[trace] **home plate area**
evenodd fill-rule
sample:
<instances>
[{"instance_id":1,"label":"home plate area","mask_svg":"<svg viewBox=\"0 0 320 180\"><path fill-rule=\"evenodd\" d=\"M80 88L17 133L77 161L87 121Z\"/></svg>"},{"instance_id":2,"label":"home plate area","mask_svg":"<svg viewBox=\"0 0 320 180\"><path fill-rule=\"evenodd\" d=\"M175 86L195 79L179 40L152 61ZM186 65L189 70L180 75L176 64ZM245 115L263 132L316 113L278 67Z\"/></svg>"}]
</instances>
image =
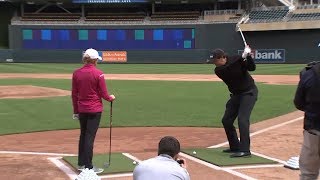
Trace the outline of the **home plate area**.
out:
<instances>
[{"instance_id":1,"label":"home plate area","mask_svg":"<svg viewBox=\"0 0 320 180\"><path fill-rule=\"evenodd\" d=\"M258 154L253 152L250 157L230 158L230 153L223 153L222 151L226 147L221 147L219 148L197 148L183 149L179 155L187 159L189 164L192 161L208 167L213 171L217 170L234 175L241 179L241 178L248 179L255 179L240 173L236 172L235 169L248 168L255 168L278 167L282 167L285 165L276 159L265 157L267 156L262 157ZM98 174L98 175L91 170L87 169L80 171L78 170L77 161L77 156L66 156L56 159L62 164L57 164L57 162L50 160L54 163L70 177L70 179L85 180L89 179L96 180L103 178L116 178L114 179L127 177L132 179L132 173L136 165L138 165L141 160L134 156L128 153L111 153L111 162L106 168L105 163L108 162L109 154L98 154L94 155L93 162L98 168L102 168L105 170L103 172ZM145 153L149 158L152 157L152 153L156 156L156 152L151 152ZM296 158L294 158L290 161L290 165L292 164L291 161L296 160ZM235 176L231 179L237 179Z\"/></svg>"}]
</instances>

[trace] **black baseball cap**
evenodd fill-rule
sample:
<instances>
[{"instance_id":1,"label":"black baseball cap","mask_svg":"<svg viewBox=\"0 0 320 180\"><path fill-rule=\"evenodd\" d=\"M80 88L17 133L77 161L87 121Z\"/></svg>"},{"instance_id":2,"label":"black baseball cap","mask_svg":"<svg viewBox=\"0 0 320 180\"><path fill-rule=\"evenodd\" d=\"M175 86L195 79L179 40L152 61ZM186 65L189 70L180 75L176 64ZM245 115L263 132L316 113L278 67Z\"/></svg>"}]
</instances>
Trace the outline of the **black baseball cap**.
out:
<instances>
[{"instance_id":1,"label":"black baseball cap","mask_svg":"<svg viewBox=\"0 0 320 180\"><path fill-rule=\"evenodd\" d=\"M221 49L214 49L212 52L211 50L210 59L218 59L225 56L225 52Z\"/></svg>"},{"instance_id":2,"label":"black baseball cap","mask_svg":"<svg viewBox=\"0 0 320 180\"><path fill-rule=\"evenodd\" d=\"M207 63L212 62L214 61L212 60L218 59L227 55L225 53L222 49L215 49L211 51L210 52L209 61L208 59Z\"/></svg>"}]
</instances>

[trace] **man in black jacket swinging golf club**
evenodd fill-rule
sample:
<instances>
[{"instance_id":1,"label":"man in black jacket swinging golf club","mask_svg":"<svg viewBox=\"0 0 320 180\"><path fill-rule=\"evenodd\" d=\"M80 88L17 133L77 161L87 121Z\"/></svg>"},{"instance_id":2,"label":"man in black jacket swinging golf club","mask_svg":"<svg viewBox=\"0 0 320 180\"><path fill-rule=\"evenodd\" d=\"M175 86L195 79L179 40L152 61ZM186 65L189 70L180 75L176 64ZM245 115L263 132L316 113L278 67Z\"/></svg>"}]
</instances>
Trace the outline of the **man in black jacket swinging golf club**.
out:
<instances>
[{"instance_id":1,"label":"man in black jacket swinging golf club","mask_svg":"<svg viewBox=\"0 0 320 180\"><path fill-rule=\"evenodd\" d=\"M242 55L242 56L239 55L231 57L227 56L225 52L220 49L216 49L211 52L210 58L209 62L213 63L216 66L214 70L216 75L227 85L230 92L230 98L227 103L225 112L222 121L229 143L229 149L222 150L224 151L222 152L231 153L231 157L247 157L251 155L250 148L250 134L249 130L250 122L250 116L256 101L257 100L258 90L255 84L254 80L251 76L248 71L253 71L257 68L253 60L250 47L246 46ZM238 123L240 134L240 141L239 141L236 130L234 126L234 121L238 116Z\"/></svg>"}]
</instances>

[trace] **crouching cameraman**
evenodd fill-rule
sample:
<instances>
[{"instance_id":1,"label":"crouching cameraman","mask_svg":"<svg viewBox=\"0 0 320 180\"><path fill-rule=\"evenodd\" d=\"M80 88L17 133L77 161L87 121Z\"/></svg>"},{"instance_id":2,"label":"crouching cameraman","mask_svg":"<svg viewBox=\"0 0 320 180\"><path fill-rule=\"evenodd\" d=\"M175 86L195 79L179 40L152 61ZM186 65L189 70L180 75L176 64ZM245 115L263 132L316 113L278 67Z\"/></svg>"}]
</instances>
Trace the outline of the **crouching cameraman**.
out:
<instances>
[{"instance_id":1,"label":"crouching cameraman","mask_svg":"<svg viewBox=\"0 0 320 180\"><path fill-rule=\"evenodd\" d=\"M304 119L304 131L303 133L304 137L299 160L299 164L301 173L300 178L302 180L313 180L317 179L319 175L320 163L320 62L312 62L305 68L300 72L300 79L295 96L294 101L296 108L300 110L305 112Z\"/></svg>"},{"instance_id":2,"label":"crouching cameraman","mask_svg":"<svg viewBox=\"0 0 320 180\"><path fill-rule=\"evenodd\" d=\"M190 180L189 174L187 170L186 171L187 165L185 159L178 159L178 154L180 151L180 145L179 141L175 138L171 136L166 136L161 139L158 146L158 156L149 159L142 162L134 169L133 174L133 179L136 180L175 180Z\"/></svg>"}]
</instances>

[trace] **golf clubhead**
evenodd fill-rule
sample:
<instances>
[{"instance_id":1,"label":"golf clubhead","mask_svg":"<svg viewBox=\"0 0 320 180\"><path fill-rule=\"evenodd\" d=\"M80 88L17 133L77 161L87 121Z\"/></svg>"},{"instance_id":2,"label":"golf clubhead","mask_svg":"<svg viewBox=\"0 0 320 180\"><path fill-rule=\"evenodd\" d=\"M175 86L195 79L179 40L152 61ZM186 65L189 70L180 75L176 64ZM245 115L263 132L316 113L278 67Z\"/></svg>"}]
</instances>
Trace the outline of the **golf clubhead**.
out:
<instances>
[{"instance_id":1,"label":"golf clubhead","mask_svg":"<svg viewBox=\"0 0 320 180\"><path fill-rule=\"evenodd\" d=\"M104 162L104 167L107 168L111 167L110 166L110 164L106 162L105 164Z\"/></svg>"}]
</instances>

